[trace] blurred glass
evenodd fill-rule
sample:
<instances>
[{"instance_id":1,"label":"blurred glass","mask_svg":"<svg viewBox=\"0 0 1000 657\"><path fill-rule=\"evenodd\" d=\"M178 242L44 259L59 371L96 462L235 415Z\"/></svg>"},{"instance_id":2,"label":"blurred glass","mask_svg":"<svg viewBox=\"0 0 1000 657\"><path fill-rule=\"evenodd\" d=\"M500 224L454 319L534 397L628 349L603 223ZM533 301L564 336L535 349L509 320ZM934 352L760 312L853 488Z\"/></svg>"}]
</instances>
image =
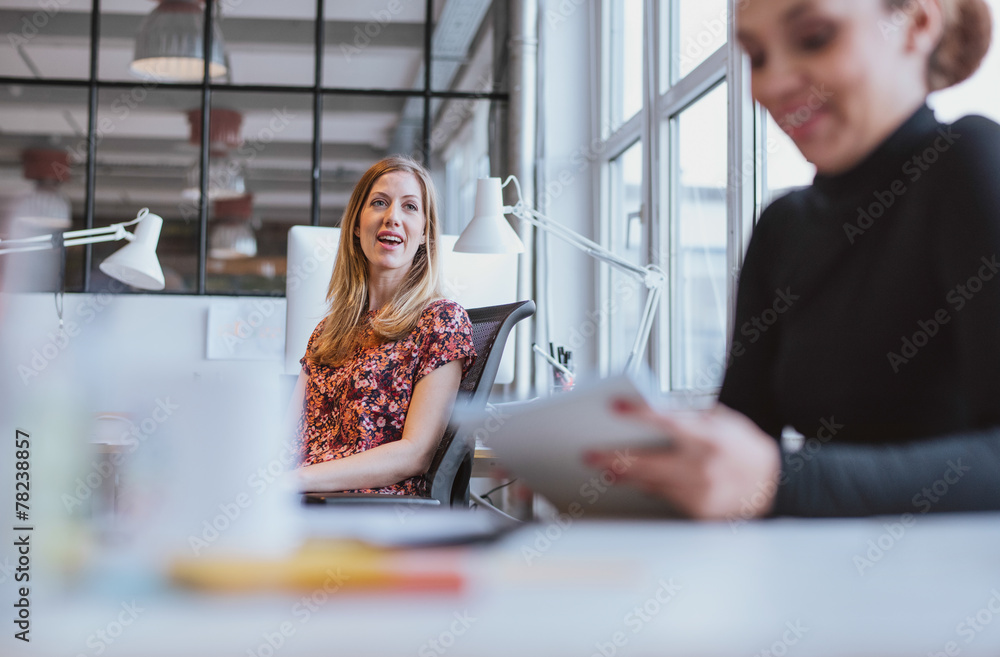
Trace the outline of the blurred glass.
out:
<instances>
[{"instance_id":1,"label":"blurred glass","mask_svg":"<svg viewBox=\"0 0 1000 657\"><path fill-rule=\"evenodd\" d=\"M4 237L49 234L58 227L28 220L26 213L34 195L42 188L60 197L69 205L70 223L60 230L84 229L84 215L87 145L87 89L41 86L0 85L0 115L2 122L0 138L0 234ZM6 289L35 290L54 290L58 288L58 255L56 250L4 255L6 271L35 271L36 275L16 280L4 280ZM70 291L82 290L85 247L67 249L66 288ZM47 164L29 171L24 165L26 154L30 151L52 153L53 159ZM62 153L64 159L55 158L55 153Z\"/></svg>"},{"instance_id":2,"label":"blurred glass","mask_svg":"<svg viewBox=\"0 0 1000 657\"><path fill-rule=\"evenodd\" d=\"M0 59L0 76L39 78L85 79L89 77L90 63L90 28L91 0L64 0L48 3L29 0L6 0L0 7L0 30L10 47Z\"/></svg>"},{"instance_id":3,"label":"blurred glass","mask_svg":"<svg viewBox=\"0 0 1000 657\"><path fill-rule=\"evenodd\" d=\"M228 81L243 85L292 85L309 86L314 85L316 4L314 0L294 2L249 2L243 1L221 1L222 16L219 24L223 33L231 69ZM343 3L326 3L325 12L330 13L331 5L338 5Z\"/></svg>"},{"instance_id":4,"label":"blurred glass","mask_svg":"<svg viewBox=\"0 0 1000 657\"><path fill-rule=\"evenodd\" d=\"M213 81L221 83L272 85L312 85L314 81L314 43L316 6L314 2L272 3L271 2L216 2L213 38L220 75L213 75ZM186 65L191 70L182 78L167 73L162 61L158 74L148 74L160 84L169 84L180 82L199 83L203 77L200 61L204 26L204 5L199 2L166 6L147 2L103 3L101 15L98 79L113 81L133 81L146 79L145 75L132 71L133 58L145 42L150 50L161 40L174 44L172 53L190 53Z\"/></svg>"},{"instance_id":5,"label":"blurred glass","mask_svg":"<svg viewBox=\"0 0 1000 657\"><path fill-rule=\"evenodd\" d=\"M609 57L609 80L610 84L609 105L610 132L614 131L642 108L643 38L643 15L642 0L614 0L608 3L608 10L610 14Z\"/></svg>"},{"instance_id":6,"label":"blurred glass","mask_svg":"<svg viewBox=\"0 0 1000 657\"><path fill-rule=\"evenodd\" d=\"M729 16L727 0L676 0L672 3L667 0L660 0L660 33L664 44L669 43L669 47L661 47L660 86L661 92L692 71L701 63L727 42Z\"/></svg>"},{"instance_id":7,"label":"blurred glass","mask_svg":"<svg viewBox=\"0 0 1000 657\"><path fill-rule=\"evenodd\" d=\"M507 24L509 9L508 3L498 0L473 0L451 1L434 0L434 30L432 34L431 57L431 88L437 91L467 91L480 92L501 90L504 81L496 79L499 61L494 57L498 50L495 34L498 27L503 28Z\"/></svg>"},{"instance_id":8,"label":"blurred glass","mask_svg":"<svg viewBox=\"0 0 1000 657\"><path fill-rule=\"evenodd\" d=\"M490 161L493 150L501 148L501 142L491 138L490 125L491 101L464 99L435 100L432 104L434 121L431 127L429 168L438 193L439 209L442 233L459 235L471 219L474 209L477 180L481 177L495 176L505 178L505 172L490 172Z\"/></svg>"},{"instance_id":9,"label":"blurred glass","mask_svg":"<svg viewBox=\"0 0 1000 657\"><path fill-rule=\"evenodd\" d=\"M391 153L412 155L419 163L422 159L421 149L423 130L423 100L418 98L385 97L339 94L329 94L324 97L322 121L322 158L320 210L320 225L338 226L354 186L369 167L380 159Z\"/></svg>"},{"instance_id":10,"label":"blurred glass","mask_svg":"<svg viewBox=\"0 0 1000 657\"><path fill-rule=\"evenodd\" d=\"M679 175L673 200L673 218L669 243L673 244L671 329L671 389L704 389L719 386L723 372L727 307L727 217L726 194L727 157L727 99L726 84L722 83L675 117L672 133L676 143Z\"/></svg>"},{"instance_id":11,"label":"blurred glass","mask_svg":"<svg viewBox=\"0 0 1000 657\"><path fill-rule=\"evenodd\" d=\"M759 110L766 116L762 139L764 154L762 208L777 198L794 189L811 185L815 172L815 166L805 160L794 143L766 111L758 106Z\"/></svg>"},{"instance_id":12,"label":"blurred glass","mask_svg":"<svg viewBox=\"0 0 1000 657\"><path fill-rule=\"evenodd\" d=\"M424 36L425 2L388 2L384 0L356 0L351 2L328 2L324 3L325 19L325 34L323 70L323 86L346 88L420 89L424 87Z\"/></svg>"},{"instance_id":13,"label":"blurred glass","mask_svg":"<svg viewBox=\"0 0 1000 657\"><path fill-rule=\"evenodd\" d=\"M293 224L310 224L313 113L311 94L269 93L219 91L213 95L213 108L227 108L241 115L241 139L224 154L231 167L242 172L246 193L236 198L213 198L209 208L208 259L206 265L206 290L213 293L284 294L285 286L287 231Z\"/></svg>"},{"instance_id":14,"label":"blurred glass","mask_svg":"<svg viewBox=\"0 0 1000 657\"><path fill-rule=\"evenodd\" d=\"M645 264L641 189L642 185L642 141L637 141L609 163L609 192L610 210L608 218L609 249L632 264L640 266ZM610 370L614 372L623 370L636 336L645 299L645 286L633 277L613 267L609 267L610 275L610 287L606 308L601 309L607 320L610 331L610 345L609 360Z\"/></svg>"},{"instance_id":15,"label":"blurred glass","mask_svg":"<svg viewBox=\"0 0 1000 657\"><path fill-rule=\"evenodd\" d=\"M98 99L95 198L95 227L130 220L143 206L165 219L156 251L166 280L165 291L197 293L198 247L198 211L196 203L184 198L189 169L197 164L200 145L193 141L188 111L200 107L201 95L195 91L183 91L148 83L141 83L129 88L101 89ZM122 291L126 286L99 271L98 264L122 245L117 242L94 244L90 291Z\"/></svg>"}]
</instances>

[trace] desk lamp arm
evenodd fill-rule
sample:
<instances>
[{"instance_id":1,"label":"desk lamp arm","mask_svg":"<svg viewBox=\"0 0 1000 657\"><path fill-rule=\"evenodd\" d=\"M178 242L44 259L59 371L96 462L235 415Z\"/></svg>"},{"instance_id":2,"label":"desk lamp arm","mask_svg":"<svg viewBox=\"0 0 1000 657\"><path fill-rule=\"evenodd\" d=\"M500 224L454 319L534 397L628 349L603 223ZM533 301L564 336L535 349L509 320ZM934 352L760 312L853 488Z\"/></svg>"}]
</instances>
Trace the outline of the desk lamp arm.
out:
<instances>
[{"instance_id":1,"label":"desk lamp arm","mask_svg":"<svg viewBox=\"0 0 1000 657\"><path fill-rule=\"evenodd\" d=\"M622 258L603 246L550 219L527 205L523 200L518 180L513 174L502 183L501 188L512 183L517 193L517 203L513 206L507 206L503 208L504 213L510 213L543 231L550 233L598 260L616 268L644 284L647 289L646 301L638 331L626 362L625 370L632 373L637 369L649 337L666 278L662 269L655 265L639 266Z\"/></svg>"}]
</instances>

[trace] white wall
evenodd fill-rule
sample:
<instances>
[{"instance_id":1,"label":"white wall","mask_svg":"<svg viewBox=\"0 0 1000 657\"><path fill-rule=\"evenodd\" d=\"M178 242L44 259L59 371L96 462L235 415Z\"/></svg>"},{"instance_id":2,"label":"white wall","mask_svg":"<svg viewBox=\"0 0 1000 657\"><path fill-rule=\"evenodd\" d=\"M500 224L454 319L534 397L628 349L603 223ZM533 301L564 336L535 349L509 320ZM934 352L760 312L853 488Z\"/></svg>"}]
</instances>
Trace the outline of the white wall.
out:
<instances>
[{"instance_id":1,"label":"white wall","mask_svg":"<svg viewBox=\"0 0 1000 657\"><path fill-rule=\"evenodd\" d=\"M139 412L160 394L157 388L160 377L227 376L281 378L281 360L207 360L206 355L207 320L211 304L232 303L233 297L112 294L66 294L64 301L64 330L61 334L53 293L5 294L0 301L3 341L2 389L32 406L39 402L37 390L79 393L79 402L94 412ZM284 327L285 300L281 298L240 298L257 304ZM22 416L29 426L35 418Z\"/></svg>"},{"instance_id":2,"label":"white wall","mask_svg":"<svg viewBox=\"0 0 1000 657\"><path fill-rule=\"evenodd\" d=\"M64 331L60 331L53 293L0 295L0 400L0 426L11 439L17 430L30 434L31 521L38 526L37 541L49 548L38 555L38 571L44 580L69 563L79 564L95 555L87 549L96 540L113 534L144 560L192 550L191 536L200 538L213 549L284 549L295 535L280 524L293 516L298 502L277 476L295 460L287 445L291 427L282 424L294 378L282 374L280 353L268 360L210 360L206 358L207 321L212 304L233 305L234 297L110 294L69 294L64 299ZM257 325L266 313L283 327L285 299L239 299L250 303L243 322ZM0 475L14 481L13 447L0 461ZM224 529L209 536L204 524L219 517L228 508Z\"/></svg>"}]
</instances>

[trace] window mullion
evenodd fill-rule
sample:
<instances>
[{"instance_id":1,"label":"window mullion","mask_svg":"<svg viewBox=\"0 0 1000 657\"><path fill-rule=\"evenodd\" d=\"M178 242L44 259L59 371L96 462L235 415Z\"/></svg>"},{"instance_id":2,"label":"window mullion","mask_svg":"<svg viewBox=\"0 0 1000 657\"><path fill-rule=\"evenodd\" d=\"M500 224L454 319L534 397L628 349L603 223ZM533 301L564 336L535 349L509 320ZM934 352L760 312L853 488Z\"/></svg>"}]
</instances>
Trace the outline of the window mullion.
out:
<instances>
[{"instance_id":1,"label":"window mullion","mask_svg":"<svg viewBox=\"0 0 1000 657\"><path fill-rule=\"evenodd\" d=\"M644 4L643 91L642 118L643 167L642 176L642 203L643 239L646 247L644 260L646 264L659 265L660 242L659 237L659 186L653 182L658 179L659 160L657 147L658 121L655 110L658 94L659 65L657 35L657 0L646 0ZM658 334L657 319L654 315L653 324L645 357L654 375L659 372L659 341L654 337Z\"/></svg>"},{"instance_id":2,"label":"window mullion","mask_svg":"<svg viewBox=\"0 0 1000 657\"><path fill-rule=\"evenodd\" d=\"M728 138L727 215L728 230L727 245L728 285L727 297L726 354L730 350L734 324L736 287L745 251L753 225L756 181L758 174L754 138L754 109L750 94L750 78L748 65L739 48L735 35L735 20L729 20L729 39L725 48L730 52L727 63L728 95ZM730 16L735 16L736 0L730 0Z\"/></svg>"}]
</instances>

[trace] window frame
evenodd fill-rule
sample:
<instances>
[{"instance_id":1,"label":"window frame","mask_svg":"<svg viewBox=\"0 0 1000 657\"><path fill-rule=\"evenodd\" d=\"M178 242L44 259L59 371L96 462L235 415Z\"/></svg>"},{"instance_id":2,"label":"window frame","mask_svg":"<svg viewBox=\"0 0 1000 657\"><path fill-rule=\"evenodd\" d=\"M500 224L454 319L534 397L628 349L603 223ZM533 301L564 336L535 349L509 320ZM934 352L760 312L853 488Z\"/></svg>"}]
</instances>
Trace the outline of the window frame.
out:
<instances>
[{"instance_id":1,"label":"window frame","mask_svg":"<svg viewBox=\"0 0 1000 657\"><path fill-rule=\"evenodd\" d=\"M669 53L672 41L678 38L679 0L643 0L643 104L638 113L612 131L601 130L594 135L597 145L598 212L596 232L602 245L610 246L612 216L609 182L610 164L638 139L643 145L642 215L646 262L657 264L667 273L667 282L644 359L665 393L689 393L693 390L674 390L670 377L674 341L670 326L677 296L673 242L677 221L678 141L672 133L676 117L720 83L727 81L726 246L726 298L725 355L730 351L734 322L736 285L757 209L762 154L757 146L759 114L750 96L749 66L735 39L735 11L738 0L728 0L727 42L681 78L675 79L662 93L658 90L661 80L673 80L673 75L663 77L661 53ZM609 0L603 0L597 13L599 41L599 126L610 126L611 46ZM614 336L610 322L600 323L598 362L602 377L610 374L611 341L629 343L635 336ZM606 307L611 301L611 272L607 266L600 267L597 307ZM669 33L661 33L662 12L670 12ZM671 61L665 64L675 70L677 62Z\"/></svg>"},{"instance_id":2,"label":"window frame","mask_svg":"<svg viewBox=\"0 0 1000 657\"><path fill-rule=\"evenodd\" d=\"M325 97L342 96L404 97L421 99L423 106L423 130L420 154L426 167L430 165L432 155L438 151L431 140L432 120L431 104L435 99L476 101L509 102L509 92L495 89L486 92L435 90L432 79L434 8L435 0L425 0L423 54L425 76L421 85L412 89L331 87L323 85L323 60L325 53L325 0L316 0L313 49L313 85L237 84L214 80L206 74L201 82L164 84L164 89L197 91L201 93L202 134L207 135L213 91L224 91L270 93L311 94L312 102L310 225L320 226L320 209L323 102ZM103 90L128 89L136 86L136 80L126 81L101 79L98 74L98 59L101 42L100 27L103 16L99 0L91 0L89 34L89 75L84 78L39 78L0 76L0 86L31 86L86 89L88 93L87 154L85 175L84 228L95 228L96 147L100 139L97 125L99 93ZM156 294L194 296L260 296L256 292L206 291L208 238L210 209L206 193L208 179L209 141L203 138L199 156L201 194L198 203L198 291L170 292L152 292ZM212 32L217 17L218 0L204 0L204 52L211 52ZM95 291L91 281L93 265L92 245L85 245L82 289L74 291L86 293Z\"/></svg>"}]
</instances>

